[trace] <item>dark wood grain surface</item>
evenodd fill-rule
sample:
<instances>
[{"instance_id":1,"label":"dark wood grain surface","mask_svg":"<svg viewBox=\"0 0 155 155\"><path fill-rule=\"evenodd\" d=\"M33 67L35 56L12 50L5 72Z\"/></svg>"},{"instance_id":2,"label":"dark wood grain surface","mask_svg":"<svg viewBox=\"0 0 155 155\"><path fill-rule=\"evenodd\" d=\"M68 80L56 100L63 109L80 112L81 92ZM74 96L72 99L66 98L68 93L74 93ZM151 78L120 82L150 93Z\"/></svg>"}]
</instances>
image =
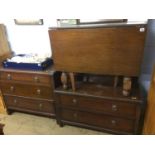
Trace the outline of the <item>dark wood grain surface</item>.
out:
<instances>
[{"instance_id":1,"label":"dark wood grain surface","mask_svg":"<svg viewBox=\"0 0 155 155\"><path fill-rule=\"evenodd\" d=\"M56 95L57 122L62 126L64 124L74 125L102 131L105 131L117 134L136 134L140 133L139 126L139 121L141 114L141 109L143 102L140 92L139 88L135 88L133 92L132 96L128 96L126 97L122 95L122 89L118 87L114 88L115 87L108 87L96 84L84 83L74 92L69 89L64 91L62 87L59 87L54 91Z\"/></svg>"},{"instance_id":2,"label":"dark wood grain surface","mask_svg":"<svg viewBox=\"0 0 155 155\"><path fill-rule=\"evenodd\" d=\"M6 105L9 109L13 110L26 111L24 112L31 111L33 113L38 113L51 116L54 115L55 115L54 101L50 100L46 100L36 99L28 97L22 97L7 95L4 96L4 97L6 104Z\"/></svg>"},{"instance_id":3,"label":"dark wood grain surface","mask_svg":"<svg viewBox=\"0 0 155 155\"><path fill-rule=\"evenodd\" d=\"M106 115L102 114L98 114L86 112L76 111L65 109L63 109L62 112L62 120L67 120L69 121L82 123L94 126L97 126L106 129L112 129L114 131L119 131L131 133L134 131L134 121L132 120L116 117Z\"/></svg>"},{"instance_id":4,"label":"dark wood grain surface","mask_svg":"<svg viewBox=\"0 0 155 155\"><path fill-rule=\"evenodd\" d=\"M86 111L93 111L93 112L109 114L117 116L121 116L134 119L136 118L136 106L138 105L131 102L125 102L117 101L113 99L106 99L91 97L84 96L70 95L60 95L60 101L61 106L67 107L65 106L67 106L74 109L78 109Z\"/></svg>"},{"instance_id":5,"label":"dark wood grain surface","mask_svg":"<svg viewBox=\"0 0 155 155\"><path fill-rule=\"evenodd\" d=\"M138 76L140 71L140 67L142 59L146 32L146 26L134 25L135 26L115 27L101 27L97 28L93 27L85 28L51 29L50 28L49 33L55 66L56 70L69 72L90 73L96 74L117 75L134 76Z\"/></svg>"}]
</instances>

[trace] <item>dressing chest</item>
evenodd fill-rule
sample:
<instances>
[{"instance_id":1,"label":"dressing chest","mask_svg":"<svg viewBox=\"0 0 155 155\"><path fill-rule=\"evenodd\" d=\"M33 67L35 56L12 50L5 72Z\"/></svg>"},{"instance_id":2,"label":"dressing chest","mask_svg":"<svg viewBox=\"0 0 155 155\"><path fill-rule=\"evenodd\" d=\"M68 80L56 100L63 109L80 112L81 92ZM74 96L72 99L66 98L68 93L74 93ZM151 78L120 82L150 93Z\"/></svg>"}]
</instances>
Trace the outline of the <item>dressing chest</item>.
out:
<instances>
[{"instance_id":1,"label":"dressing chest","mask_svg":"<svg viewBox=\"0 0 155 155\"><path fill-rule=\"evenodd\" d=\"M95 26L78 26L53 28L49 29L49 34L51 42L51 46L53 53L53 58L56 70L62 72L61 80L62 82L62 86L55 89L57 121L61 127L66 124L72 125L118 134L137 134L141 133L141 124L144 113L144 104L138 82L138 78L140 74L140 70L143 54L145 42L145 38L147 29L146 24L136 24L128 23L126 24L107 24Z\"/></svg>"}]
</instances>

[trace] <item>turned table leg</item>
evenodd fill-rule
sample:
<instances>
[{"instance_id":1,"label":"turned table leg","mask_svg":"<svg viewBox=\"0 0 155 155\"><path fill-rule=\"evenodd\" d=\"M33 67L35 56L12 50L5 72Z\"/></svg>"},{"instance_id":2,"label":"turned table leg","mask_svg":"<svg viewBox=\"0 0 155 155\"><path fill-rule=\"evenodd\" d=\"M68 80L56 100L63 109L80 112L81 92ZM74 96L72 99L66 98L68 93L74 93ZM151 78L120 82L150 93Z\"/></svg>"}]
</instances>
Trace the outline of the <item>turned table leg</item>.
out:
<instances>
[{"instance_id":1,"label":"turned table leg","mask_svg":"<svg viewBox=\"0 0 155 155\"><path fill-rule=\"evenodd\" d=\"M123 80L123 92L122 92L124 96L129 96L131 92L131 86L132 84L131 77L124 77Z\"/></svg>"},{"instance_id":2,"label":"turned table leg","mask_svg":"<svg viewBox=\"0 0 155 155\"><path fill-rule=\"evenodd\" d=\"M61 80L61 81L63 85L63 89L67 89L68 88L67 84L68 82L67 73L63 72L62 71Z\"/></svg>"},{"instance_id":3,"label":"turned table leg","mask_svg":"<svg viewBox=\"0 0 155 155\"><path fill-rule=\"evenodd\" d=\"M75 82L75 78L74 73L69 73L69 75L71 83L72 90L75 92L76 90Z\"/></svg>"},{"instance_id":4,"label":"turned table leg","mask_svg":"<svg viewBox=\"0 0 155 155\"><path fill-rule=\"evenodd\" d=\"M68 76L67 73L64 72L63 71L61 76L61 81L63 85L63 89L67 89L68 88L69 79L70 79L71 87L74 92L76 90L76 86L75 86L75 76L74 73L72 73L71 72L69 73L69 77ZM69 79L68 78L69 78Z\"/></svg>"}]
</instances>

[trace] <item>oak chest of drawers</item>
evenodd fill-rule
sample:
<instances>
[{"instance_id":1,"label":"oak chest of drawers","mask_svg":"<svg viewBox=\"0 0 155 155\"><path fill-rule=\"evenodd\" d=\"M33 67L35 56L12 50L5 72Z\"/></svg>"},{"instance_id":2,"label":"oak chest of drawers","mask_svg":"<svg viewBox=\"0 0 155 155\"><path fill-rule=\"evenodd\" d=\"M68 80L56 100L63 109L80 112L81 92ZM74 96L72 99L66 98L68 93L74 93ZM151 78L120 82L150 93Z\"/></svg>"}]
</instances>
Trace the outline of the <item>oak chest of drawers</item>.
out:
<instances>
[{"instance_id":1,"label":"oak chest of drawers","mask_svg":"<svg viewBox=\"0 0 155 155\"><path fill-rule=\"evenodd\" d=\"M109 88L103 88L98 89L94 89L92 94L90 91L79 90L75 92L60 90L59 89L55 90L57 100L56 104L57 112L57 120L61 127L65 124L74 125L91 129L99 130L100 131L104 131L116 134L139 134L141 130L139 130L143 104L142 100L138 94L133 94L133 97L124 97L123 95L119 95L120 91L118 89L114 90ZM100 91L102 95L98 95L96 94ZM109 94L106 93L109 92ZM93 90L92 86L91 87Z\"/></svg>"},{"instance_id":2,"label":"oak chest of drawers","mask_svg":"<svg viewBox=\"0 0 155 155\"><path fill-rule=\"evenodd\" d=\"M54 86L57 83L54 83L54 70L51 68L44 71L23 71L19 70L5 69L1 68L0 71L0 86L4 99L8 112L15 111L28 112L30 113L43 115L47 116L51 116L55 117L55 113L54 96L53 92Z\"/></svg>"}]
</instances>

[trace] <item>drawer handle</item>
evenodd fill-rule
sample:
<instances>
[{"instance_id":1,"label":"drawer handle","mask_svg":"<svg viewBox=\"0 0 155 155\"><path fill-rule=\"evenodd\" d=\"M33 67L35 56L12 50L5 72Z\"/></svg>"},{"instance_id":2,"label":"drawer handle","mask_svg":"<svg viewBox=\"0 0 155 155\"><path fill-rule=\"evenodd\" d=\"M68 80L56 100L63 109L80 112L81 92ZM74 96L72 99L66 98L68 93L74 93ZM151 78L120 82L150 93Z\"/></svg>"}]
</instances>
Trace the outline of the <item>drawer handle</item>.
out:
<instances>
[{"instance_id":1,"label":"drawer handle","mask_svg":"<svg viewBox=\"0 0 155 155\"><path fill-rule=\"evenodd\" d=\"M114 125L116 125L116 120L111 120L111 124Z\"/></svg>"},{"instance_id":2,"label":"drawer handle","mask_svg":"<svg viewBox=\"0 0 155 155\"><path fill-rule=\"evenodd\" d=\"M115 105L112 105L112 111L117 111L118 110L117 105L113 104Z\"/></svg>"},{"instance_id":3,"label":"drawer handle","mask_svg":"<svg viewBox=\"0 0 155 155\"><path fill-rule=\"evenodd\" d=\"M75 99L72 100L72 101L75 106L77 104L77 100Z\"/></svg>"},{"instance_id":4,"label":"drawer handle","mask_svg":"<svg viewBox=\"0 0 155 155\"><path fill-rule=\"evenodd\" d=\"M37 77L34 77L34 81L37 82L39 82L39 77L35 76Z\"/></svg>"},{"instance_id":5,"label":"drawer handle","mask_svg":"<svg viewBox=\"0 0 155 155\"><path fill-rule=\"evenodd\" d=\"M37 91L38 96L39 95L41 94L41 90L39 88Z\"/></svg>"},{"instance_id":6,"label":"drawer handle","mask_svg":"<svg viewBox=\"0 0 155 155\"><path fill-rule=\"evenodd\" d=\"M10 89L11 92L14 92L15 89L14 86L11 86Z\"/></svg>"},{"instance_id":7,"label":"drawer handle","mask_svg":"<svg viewBox=\"0 0 155 155\"><path fill-rule=\"evenodd\" d=\"M40 102L39 107L41 110L43 106Z\"/></svg>"},{"instance_id":8,"label":"drawer handle","mask_svg":"<svg viewBox=\"0 0 155 155\"><path fill-rule=\"evenodd\" d=\"M11 74L8 74L7 76L7 80L11 80L12 79Z\"/></svg>"},{"instance_id":9,"label":"drawer handle","mask_svg":"<svg viewBox=\"0 0 155 155\"><path fill-rule=\"evenodd\" d=\"M17 102L17 100L15 98L13 102L16 104Z\"/></svg>"}]
</instances>

